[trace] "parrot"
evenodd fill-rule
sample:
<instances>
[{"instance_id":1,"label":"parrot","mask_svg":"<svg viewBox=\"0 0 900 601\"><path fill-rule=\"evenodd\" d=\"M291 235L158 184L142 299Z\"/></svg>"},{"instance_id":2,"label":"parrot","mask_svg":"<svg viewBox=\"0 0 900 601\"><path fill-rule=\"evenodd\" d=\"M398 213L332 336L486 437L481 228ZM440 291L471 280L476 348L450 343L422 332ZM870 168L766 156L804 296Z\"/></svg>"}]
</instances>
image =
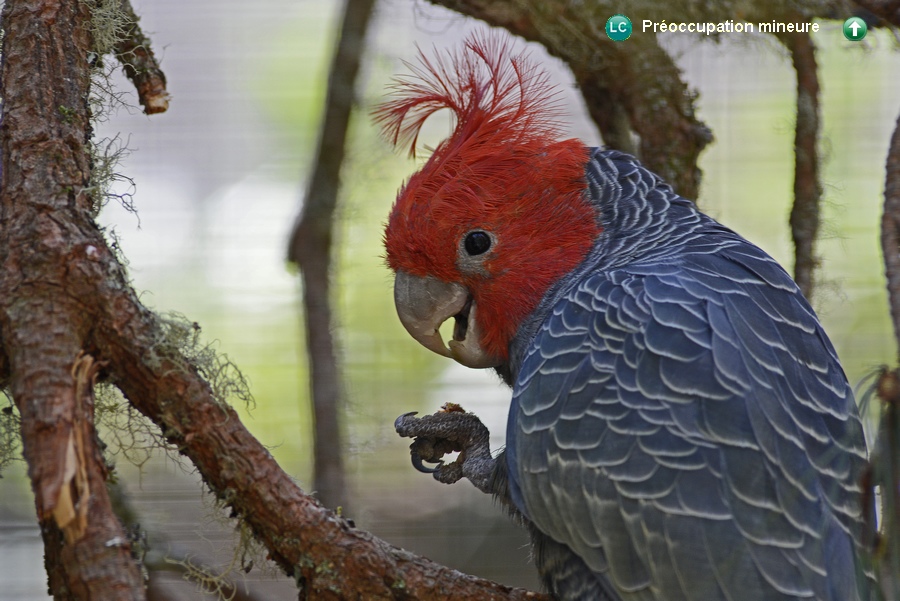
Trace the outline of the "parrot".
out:
<instances>
[{"instance_id":1,"label":"parrot","mask_svg":"<svg viewBox=\"0 0 900 601\"><path fill-rule=\"evenodd\" d=\"M851 386L819 319L788 273L763 250L707 215L631 155L564 136L565 114L549 73L505 35L475 33L454 49L419 54L408 74L396 77L372 115L389 143L415 154L423 124L436 112L449 110L450 133L401 187L384 226L385 261L393 274L397 316L412 338L430 350L470 368L493 369L512 390L504 449L491 452L486 428L474 415L454 406L430 416L403 415L394 423L398 433L412 439L413 465L448 484L464 477L499 500L530 532L533 560L545 591L559 601L730 601L775 600L860 601L872 598L871 573L863 549L862 473L868 460L864 433ZM450 464L441 459L455 450L459 456Z\"/></svg>"}]
</instances>

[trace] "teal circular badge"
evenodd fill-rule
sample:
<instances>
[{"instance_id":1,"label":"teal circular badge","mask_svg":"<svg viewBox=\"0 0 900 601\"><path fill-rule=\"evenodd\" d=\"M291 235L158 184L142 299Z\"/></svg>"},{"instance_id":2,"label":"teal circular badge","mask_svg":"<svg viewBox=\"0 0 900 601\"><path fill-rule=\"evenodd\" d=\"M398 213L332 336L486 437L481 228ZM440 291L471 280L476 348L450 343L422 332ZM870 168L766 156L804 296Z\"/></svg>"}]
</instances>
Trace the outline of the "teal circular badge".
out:
<instances>
[{"instance_id":1,"label":"teal circular badge","mask_svg":"<svg viewBox=\"0 0 900 601\"><path fill-rule=\"evenodd\" d=\"M616 14L609 18L606 24L605 30L608 37L614 41L623 41L629 38L632 32L632 24L629 18L621 14Z\"/></svg>"},{"instance_id":2,"label":"teal circular badge","mask_svg":"<svg viewBox=\"0 0 900 601\"><path fill-rule=\"evenodd\" d=\"M843 33L846 39L852 41L859 41L866 37L868 27L864 20L858 17L851 17L844 22L843 27Z\"/></svg>"}]
</instances>

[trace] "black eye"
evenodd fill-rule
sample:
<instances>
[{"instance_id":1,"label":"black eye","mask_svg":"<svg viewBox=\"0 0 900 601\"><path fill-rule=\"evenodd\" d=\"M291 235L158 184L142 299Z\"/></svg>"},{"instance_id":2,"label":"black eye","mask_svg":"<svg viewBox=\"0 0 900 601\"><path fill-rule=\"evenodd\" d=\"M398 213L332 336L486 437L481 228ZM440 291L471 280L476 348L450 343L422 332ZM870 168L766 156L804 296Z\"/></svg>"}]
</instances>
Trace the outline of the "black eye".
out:
<instances>
[{"instance_id":1,"label":"black eye","mask_svg":"<svg viewBox=\"0 0 900 601\"><path fill-rule=\"evenodd\" d=\"M464 240L464 247L466 252L471 256L483 254L489 250L492 244L491 237L485 232L478 229L467 234Z\"/></svg>"}]
</instances>

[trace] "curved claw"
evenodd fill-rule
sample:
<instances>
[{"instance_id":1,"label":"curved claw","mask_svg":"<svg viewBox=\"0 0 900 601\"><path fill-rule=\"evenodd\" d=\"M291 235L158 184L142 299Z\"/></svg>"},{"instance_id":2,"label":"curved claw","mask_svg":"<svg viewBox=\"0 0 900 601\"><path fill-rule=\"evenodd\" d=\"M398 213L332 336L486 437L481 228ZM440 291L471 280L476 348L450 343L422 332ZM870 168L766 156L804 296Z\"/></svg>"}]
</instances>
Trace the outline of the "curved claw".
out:
<instances>
[{"instance_id":1,"label":"curved claw","mask_svg":"<svg viewBox=\"0 0 900 601\"><path fill-rule=\"evenodd\" d=\"M424 465L423 460L417 453L411 453L411 459L413 467L418 471L422 473L432 474L438 472L444 463L442 460L437 462L434 468L428 467Z\"/></svg>"},{"instance_id":2,"label":"curved claw","mask_svg":"<svg viewBox=\"0 0 900 601\"><path fill-rule=\"evenodd\" d=\"M395 430L399 430L401 424L401 420L407 417L411 417L416 415L419 413L416 411L411 411L401 415L395 420L394 424Z\"/></svg>"}]
</instances>

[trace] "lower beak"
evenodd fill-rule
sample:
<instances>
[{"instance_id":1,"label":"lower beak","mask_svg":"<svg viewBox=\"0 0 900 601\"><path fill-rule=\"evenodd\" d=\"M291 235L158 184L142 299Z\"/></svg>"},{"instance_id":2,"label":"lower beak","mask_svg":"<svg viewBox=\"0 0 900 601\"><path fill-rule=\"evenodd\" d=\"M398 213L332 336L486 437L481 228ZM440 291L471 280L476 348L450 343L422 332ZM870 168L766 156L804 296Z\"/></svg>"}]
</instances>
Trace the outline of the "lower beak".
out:
<instances>
[{"instance_id":1,"label":"lower beak","mask_svg":"<svg viewBox=\"0 0 900 601\"><path fill-rule=\"evenodd\" d=\"M475 368L495 367L501 363L499 359L485 352L480 343L481 336L477 318L477 305L465 287L455 282L445 282L432 277L415 276L403 271L397 271L394 286L395 305L401 322L412 337L425 347L440 355L451 358L464 365ZM439 330L440 326L451 317L456 319L452 341L446 346Z\"/></svg>"}]
</instances>

